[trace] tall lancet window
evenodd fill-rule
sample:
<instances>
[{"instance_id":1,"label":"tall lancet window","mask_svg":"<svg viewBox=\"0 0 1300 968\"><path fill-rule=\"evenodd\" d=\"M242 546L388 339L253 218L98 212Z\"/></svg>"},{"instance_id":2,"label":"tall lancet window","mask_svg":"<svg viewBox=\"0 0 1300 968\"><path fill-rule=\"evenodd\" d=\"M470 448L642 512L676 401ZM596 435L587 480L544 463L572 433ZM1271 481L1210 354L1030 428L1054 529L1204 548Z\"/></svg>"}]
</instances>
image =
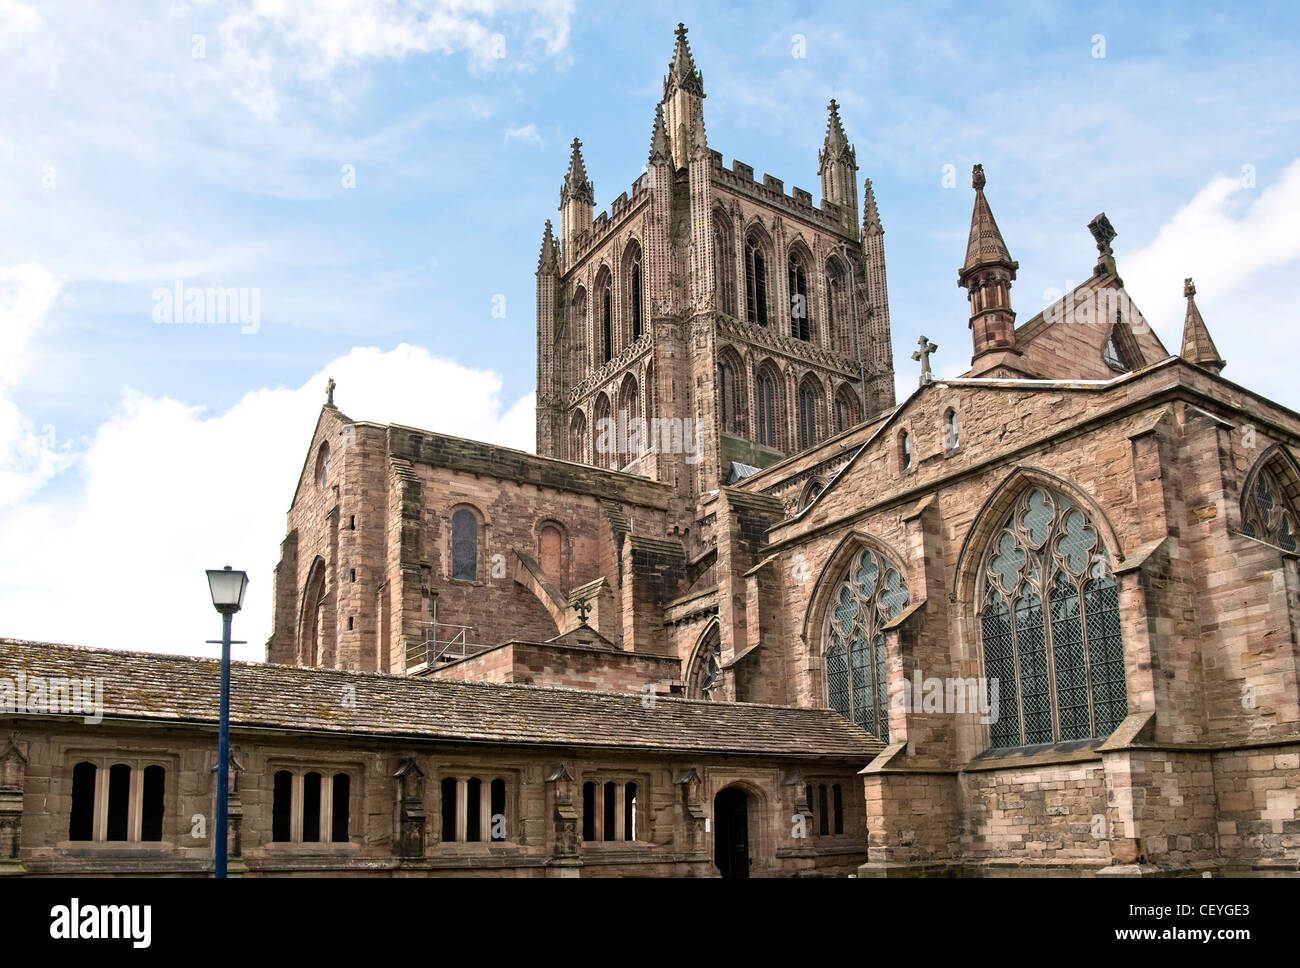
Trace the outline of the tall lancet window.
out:
<instances>
[{"instance_id":1,"label":"tall lancet window","mask_svg":"<svg viewBox=\"0 0 1300 968\"><path fill-rule=\"evenodd\" d=\"M1126 716L1127 704L1118 587L1110 571L1110 555L1085 512L1059 492L1034 487L1021 495L984 553L977 588L990 713L993 709L993 683L997 684L997 713L991 725L992 747L1013 747L1108 736Z\"/></svg>"},{"instance_id":2,"label":"tall lancet window","mask_svg":"<svg viewBox=\"0 0 1300 968\"><path fill-rule=\"evenodd\" d=\"M734 315L736 311L734 251L727 225L729 218L725 212L719 210L713 213L713 265L716 290L716 309L728 315Z\"/></svg>"},{"instance_id":3,"label":"tall lancet window","mask_svg":"<svg viewBox=\"0 0 1300 968\"><path fill-rule=\"evenodd\" d=\"M761 243L756 235L751 234L746 239L745 254L746 276L746 304L747 322L764 327L768 325L766 263Z\"/></svg>"},{"instance_id":4,"label":"tall lancet window","mask_svg":"<svg viewBox=\"0 0 1300 968\"><path fill-rule=\"evenodd\" d=\"M640 246L633 242L631 254L628 261L628 277L630 289L628 301L631 320L633 340L639 339L643 332L642 254Z\"/></svg>"},{"instance_id":5,"label":"tall lancet window","mask_svg":"<svg viewBox=\"0 0 1300 968\"><path fill-rule=\"evenodd\" d=\"M595 287L599 339L601 344L598 364L610 361L614 355L613 298L612 277L608 268L602 268L598 275Z\"/></svg>"},{"instance_id":6,"label":"tall lancet window","mask_svg":"<svg viewBox=\"0 0 1300 968\"><path fill-rule=\"evenodd\" d=\"M811 337L810 307L808 289L808 274L801 255L792 252L788 261L788 277L790 300L790 334L799 340L809 341Z\"/></svg>"},{"instance_id":7,"label":"tall lancet window","mask_svg":"<svg viewBox=\"0 0 1300 968\"><path fill-rule=\"evenodd\" d=\"M827 699L830 708L887 742L889 738L888 713L889 699L886 676L886 651L883 627L905 607L909 598L907 586L900 572L889 560L868 548L855 554L833 591L828 605L823 645L825 660Z\"/></svg>"},{"instance_id":8,"label":"tall lancet window","mask_svg":"<svg viewBox=\"0 0 1300 968\"><path fill-rule=\"evenodd\" d=\"M766 368L758 371L755 377L755 402L757 443L772 448L780 448L780 422L783 417L778 388L778 377Z\"/></svg>"},{"instance_id":9,"label":"tall lancet window","mask_svg":"<svg viewBox=\"0 0 1300 968\"><path fill-rule=\"evenodd\" d=\"M836 257L831 257L826 264L828 325L828 337L831 348L838 352L846 354L852 352L852 312L848 274L841 260Z\"/></svg>"}]
</instances>

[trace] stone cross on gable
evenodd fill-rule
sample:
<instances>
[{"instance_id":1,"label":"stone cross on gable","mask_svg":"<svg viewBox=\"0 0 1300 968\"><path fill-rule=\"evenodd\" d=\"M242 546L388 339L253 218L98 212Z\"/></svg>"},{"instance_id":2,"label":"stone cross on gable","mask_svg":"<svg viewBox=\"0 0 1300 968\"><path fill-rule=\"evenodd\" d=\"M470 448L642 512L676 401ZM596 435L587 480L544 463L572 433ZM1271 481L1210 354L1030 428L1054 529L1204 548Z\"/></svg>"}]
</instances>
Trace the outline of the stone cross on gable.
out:
<instances>
[{"instance_id":1,"label":"stone cross on gable","mask_svg":"<svg viewBox=\"0 0 1300 968\"><path fill-rule=\"evenodd\" d=\"M915 361L920 361L922 366L919 385L923 386L933 381L930 365L929 356L937 351L938 346L928 340L925 336L921 336L918 341L918 350L911 354L911 358Z\"/></svg>"},{"instance_id":2,"label":"stone cross on gable","mask_svg":"<svg viewBox=\"0 0 1300 968\"><path fill-rule=\"evenodd\" d=\"M1192 277L1185 278L1184 293L1185 298L1192 298L1196 293L1196 289Z\"/></svg>"},{"instance_id":3,"label":"stone cross on gable","mask_svg":"<svg viewBox=\"0 0 1300 968\"><path fill-rule=\"evenodd\" d=\"M332 378L328 378L327 383L327 397L326 406L331 407L335 406L333 396L336 386L336 382Z\"/></svg>"}]
</instances>

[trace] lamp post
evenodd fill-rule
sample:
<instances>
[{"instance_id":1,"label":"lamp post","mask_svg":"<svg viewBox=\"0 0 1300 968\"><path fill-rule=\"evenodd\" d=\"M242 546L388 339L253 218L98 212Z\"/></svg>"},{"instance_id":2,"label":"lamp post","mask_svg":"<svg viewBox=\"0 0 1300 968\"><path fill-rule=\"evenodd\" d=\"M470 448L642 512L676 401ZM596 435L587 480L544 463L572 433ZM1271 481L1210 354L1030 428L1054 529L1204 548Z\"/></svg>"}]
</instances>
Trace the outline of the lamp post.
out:
<instances>
[{"instance_id":1,"label":"lamp post","mask_svg":"<svg viewBox=\"0 0 1300 968\"><path fill-rule=\"evenodd\" d=\"M214 607L223 617L219 731L217 806L214 877L223 880L226 876L228 844L229 710L230 662L231 635L233 614L240 610L248 581L248 575L242 571L233 571L229 565L219 570L206 570Z\"/></svg>"}]
</instances>

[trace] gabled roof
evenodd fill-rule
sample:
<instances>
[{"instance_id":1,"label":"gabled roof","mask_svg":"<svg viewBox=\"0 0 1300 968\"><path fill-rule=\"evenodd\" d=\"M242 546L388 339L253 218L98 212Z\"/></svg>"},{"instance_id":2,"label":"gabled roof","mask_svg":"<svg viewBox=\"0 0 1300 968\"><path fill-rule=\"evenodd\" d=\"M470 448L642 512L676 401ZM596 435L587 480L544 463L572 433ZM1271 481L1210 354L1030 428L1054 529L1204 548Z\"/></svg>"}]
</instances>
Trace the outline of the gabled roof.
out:
<instances>
[{"instance_id":1,"label":"gabled roof","mask_svg":"<svg viewBox=\"0 0 1300 968\"><path fill-rule=\"evenodd\" d=\"M231 667L231 724L235 730L255 728L452 743L529 747L577 747L724 755L841 758L866 762L884 747L875 737L828 709L795 708L742 703L718 703L658 697L647 707L643 695L428 679L236 661ZM220 662L213 659L95 649L0 638L0 675L103 680L104 719L215 726L219 702ZM29 715L0 709L0 715Z\"/></svg>"}]
</instances>

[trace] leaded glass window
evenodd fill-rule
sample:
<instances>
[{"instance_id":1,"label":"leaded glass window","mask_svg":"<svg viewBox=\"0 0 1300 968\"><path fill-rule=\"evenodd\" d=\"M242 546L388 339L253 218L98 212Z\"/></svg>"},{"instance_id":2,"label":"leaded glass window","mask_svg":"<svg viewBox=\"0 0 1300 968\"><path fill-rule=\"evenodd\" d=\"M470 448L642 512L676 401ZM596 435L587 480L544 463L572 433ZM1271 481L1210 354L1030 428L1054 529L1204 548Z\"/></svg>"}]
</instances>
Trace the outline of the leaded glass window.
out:
<instances>
[{"instance_id":1,"label":"leaded glass window","mask_svg":"<svg viewBox=\"0 0 1300 968\"><path fill-rule=\"evenodd\" d=\"M831 595L824 648L828 704L832 709L887 742L889 738L885 639L883 627L905 607L908 601L908 591L901 573L884 557L869 549L863 549L855 555Z\"/></svg>"},{"instance_id":2,"label":"leaded glass window","mask_svg":"<svg viewBox=\"0 0 1300 968\"><path fill-rule=\"evenodd\" d=\"M808 274L799 255L792 253L788 260L788 282L791 305L791 336L806 342L811 339L811 328L809 308L808 281Z\"/></svg>"},{"instance_id":3,"label":"leaded glass window","mask_svg":"<svg viewBox=\"0 0 1300 968\"><path fill-rule=\"evenodd\" d=\"M710 700L714 699L723 682L720 633L715 625L700 644L693 662L689 682L688 698Z\"/></svg>"},{"instance_id":4,"label":"leaded glass window","mask_svg":"<svg viewBox=\"0 0 1300 968\"><path fill-rule=\"evenodd\" d=\"M1118 588L1111 571L1110 556L1086 513L1063 495L1040 487L1024 492L990 543L981 565L977 589L986 673L992 706L991 682L997 681L997 716L991 726L992 747L1012 747L1108 736L1127 714L1123 647L1121 639Z\"/></svg>"},{"instance_id":5,"label":"leaded glass window","mask_svg":"<svg viewBox=\"0 0 1300 968\"><path fill-rule=\"evenodd\" d=\"M471 581L477 579L478 547L478 522L473 512L461 507L452 514L452 578Z\"/></svg>"},{"instance_id":6,"label":"leaded glass window","mask_svg":"<svg viewBox=\"0 0 1300 968\"><path fill-rule=\"evenodd\" d=\"M1297 522L1296 511L1287 499L1280 480L1270 466L1261 466L1248 492L1244 503L1243 530L1248 535L1292 551L1297 551Z\"/></svg>"},{"instance_id":7,"label":"leaded glass window","mask_svg":"<svg viewBox=\"0 0 1300 968\"><path fill-rule=\"evenodd\" d=\"M746 239L745 250L746 280L746 307L747 321L754 325L767 326L767 298L766 263L762 248L757 238L752 235Z\"/></svg>"}]
</instances>

